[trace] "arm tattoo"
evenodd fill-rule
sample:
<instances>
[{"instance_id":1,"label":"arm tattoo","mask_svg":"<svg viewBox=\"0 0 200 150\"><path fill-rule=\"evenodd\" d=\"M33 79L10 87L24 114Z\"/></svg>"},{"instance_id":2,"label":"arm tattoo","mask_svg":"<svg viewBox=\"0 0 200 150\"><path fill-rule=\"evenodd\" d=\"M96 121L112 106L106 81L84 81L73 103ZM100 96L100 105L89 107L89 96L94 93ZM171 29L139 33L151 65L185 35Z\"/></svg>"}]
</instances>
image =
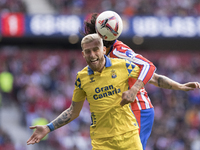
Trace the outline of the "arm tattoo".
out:
<instances>
[{"instance_id":1,"label":"arm tattoo","mask_svg":"<svg viewBox=\"0 0 200 150\"><path fill-rule=\"evenodd\" d=\"M141 87L141 84L137 83L133 85L139 89L141 89L142 85Z\"/></svg>"},{"instance_id":2,"label":"arm tattoo","mask_svg":"<svg viewBox=\"0 0 200 150\"><path fill-rule=\"evenodd\" d=\"M73 106L74 108L74 103L72 102L71 106L69 107L71 108L69 108L63 112L52 122L54 126L55 129L59 128L65 125L70 122L72 116Z\"/></svg>"},{"instance_id":3,"label":"arm tattoo","mask_svg":"<svg viewBox=\"0 0 200 150\"><path fill-rule=\"evenodd\" d=\"M168 89L172 89L172 85L171 85L169 80L166 79L168 78L160 77L158 79L158 86L162 88Z\"/></svg>"},{"instance_id":4,"label":"arm tattoo","mask_svg":"<svg viewBox=\"0 0 200 150\"><path fill-rule=\"evenodd\" d=\"M127 95L127 99L131 99L129 100L133 101L135 100L135 96L139 90L143 87L144 87L144 85L143 81L139 80L137 80L133 86L132 89L133 87L137 89L133 91ZM135 92L136 92L136 93L135 94Z\"/></svg>"},{"instance_id":5,"label":"arm tattoo","mask_svg":"<svg viewBox=\"0 0 200 150\"><path fill-rule=\"evenodd\" d=\"M135 82L134 86L139 89L141 89L144 85L142 81L141 80L137 80L137 82Z\"/></svg>"},{"instance_id":6,"label":"arm tattoo","mask_svg":"<svg viewBox=\"0 0 200 150\"><path fill-rule=\"evenodd\" d=\"M133 97L134 98L133 96L135 95L133 93L129 93L129 95L127 95L127 99L131 99L129 100L134 101Z\"/></svg>"}]
</instances>

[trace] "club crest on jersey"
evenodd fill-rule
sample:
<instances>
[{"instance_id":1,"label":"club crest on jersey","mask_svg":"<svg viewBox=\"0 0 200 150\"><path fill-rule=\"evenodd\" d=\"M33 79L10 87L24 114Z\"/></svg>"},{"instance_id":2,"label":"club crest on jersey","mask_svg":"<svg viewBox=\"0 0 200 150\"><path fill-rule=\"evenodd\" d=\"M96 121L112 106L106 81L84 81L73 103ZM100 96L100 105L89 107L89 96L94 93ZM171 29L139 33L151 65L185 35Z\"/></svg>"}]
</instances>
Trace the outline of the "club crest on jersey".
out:
<instances>
[{"instance_id":1,"label":"club crest on jersey","mask_svg":"<svg viewBox=\"0 0 200 150\"><path fill-rule=\"evenodd\" d=\"M111 70L111 74L112 78L116 78L117 76L115 70Z\"/></svg>"},{"instance_id":2,"label":"club crest on jersey","mask_svg":"<svg viewBox=\"0 0 200 150\"><path fill-rule=\"evenodd\" d=\"M133 51L128 49L126 52L125 52L127 57L132 58L134 57L134 52Z\"/></svg>"}]
</instances>

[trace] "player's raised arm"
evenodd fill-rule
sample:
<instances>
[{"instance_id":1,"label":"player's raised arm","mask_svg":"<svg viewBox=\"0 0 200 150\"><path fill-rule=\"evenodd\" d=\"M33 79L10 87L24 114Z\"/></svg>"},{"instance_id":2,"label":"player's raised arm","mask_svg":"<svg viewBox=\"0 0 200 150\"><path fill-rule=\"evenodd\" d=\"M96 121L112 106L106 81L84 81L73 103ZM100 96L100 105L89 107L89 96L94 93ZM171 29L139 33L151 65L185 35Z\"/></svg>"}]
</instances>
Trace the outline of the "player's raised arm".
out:
<instances>
[{"instance_id":1,"label":"player's raised arm","mask_svg":"<svg viewBox=\"0 0 200 150\"><path fill-rule=\"evenodd\" d=\"M49 132L59 128L67 124L73 120L78 117L83 105L84 101L77 102L73 102L73 100L71 106L60 114L57 118L47 125L42 125L31 126L30 129L36 129L32 135L27 141L27 145L34 144L40 142L41 139L46 136Z\"/></svg>"},{"instance_id":2,"label":"player's raised arm","mask_svg":"<svg viewBox=\"0 0 200 150\"><path fill-rule=\"evenodd\" d=\"M196 82L188 82L184 84L181 84L163 75L160 75L155 73L151 80L150 79L149 83L161 88L176 90L188 91L196 89L199 89L200 87L200 83Z\"/></svg>"},{"instance_id":3,"label":"player's raised arm","mask_svg":"<svg viewBox=\"0 0 200 150\"><path fill-rule=\"evenodd\" d=\"M183 84L181 84L163 75L160 75L153 72L156 70L156 69L152 62L151 62L142 56L135 53L130 50L127 50L126 53L127 54L123 57L133 62L139 66L141 70L140 74L138 78L138 80L140 80L144 82L145 85L148 82L158 87L166 89L179 90L186 91L193 90L199 88L200 88L200 84L197 82L190 82ZM120 53L116 50L115 49L115 54L118 55L122 55L122 53Z\"/></svg>"},{"instance_id":4,"label":"player's raised arm","mask_svg":"<svg viewBox=\"0 0 200 150\"><path fill-rule=\"evenodd\" d=\"M151 79L153 75L156 70L156 68L152 62L145 58L143 56L136 53L132 50L128 48L129 47L125 45L124 43L122 47L121 47L119 43L119 46L115 46L117 47L113 50L113 54L119 58L127 59L128 60L139 66L140 70L141 70L139 75L138 80L144 81L143 82L144 84L148 83L150 79Z\"/></svg>"}]
</instances>

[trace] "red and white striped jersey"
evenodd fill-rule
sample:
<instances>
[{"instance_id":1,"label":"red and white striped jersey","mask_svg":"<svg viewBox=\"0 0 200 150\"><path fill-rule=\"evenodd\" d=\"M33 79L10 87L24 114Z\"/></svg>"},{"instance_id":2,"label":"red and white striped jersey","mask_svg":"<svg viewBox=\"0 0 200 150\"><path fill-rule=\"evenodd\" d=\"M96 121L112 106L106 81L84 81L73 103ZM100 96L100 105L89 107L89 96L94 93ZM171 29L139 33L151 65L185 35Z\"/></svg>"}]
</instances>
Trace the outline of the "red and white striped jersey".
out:
<instances>
[{"instance_id":1,"label":"red and white striped jersey","mask_svg":"<svg viewBox=\"0 0 200 150\"><path fill-rule=\"evenodd\" d=\"M152 77L156 69L152 62L151 62L142 56L138 54L137 54L130 48L122 42L117 40L116 40L114 44L112 45L108 54L106 54L112 58L121 58L126 59L134 63L139 66L141 70L138 79L142 80L144 84L148 83L148 82ZM145 89L146 88L142 88L137 94L136 100L132 103L131 104L132 110L141 110L146 109L153 108L153 106L147 93ZM134 79L130 78L129 81L129 87L133 87L131 86L137 81Z\"/></svg>"}]
</instances>

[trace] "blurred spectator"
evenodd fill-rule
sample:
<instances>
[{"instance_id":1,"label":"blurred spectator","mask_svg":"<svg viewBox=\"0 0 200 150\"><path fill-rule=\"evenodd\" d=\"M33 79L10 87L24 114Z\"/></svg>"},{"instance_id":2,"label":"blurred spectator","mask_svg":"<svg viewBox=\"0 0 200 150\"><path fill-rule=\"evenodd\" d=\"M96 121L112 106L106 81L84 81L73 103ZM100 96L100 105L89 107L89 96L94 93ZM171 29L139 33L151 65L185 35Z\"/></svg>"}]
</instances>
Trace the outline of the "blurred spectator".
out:
<instances>
[{"instance_id":1,"label":"blurred spectator","mask_svg":"<svg viewBox=\"0 0 200 150\"><path fill-rule=\"evenodd\" d=\"M10 73L6 65L6 64L1 63L3 64L2 71L0 71L0 91L2 98L2 102L4 106L8 106L11 100L11 96L13 88L13 84L14 78L11 72Z\"/></svg>"},{"instance_id":2,"label":"blurred spectator","mask_svg":"<svg viewBox=\"0 0 200 150\"><path fill-rule=\"evenodd\" d=\"M0 14L7 13L20 13L18 12L22 13L26 13L26 7L22 0L1 0L0 3Z\"/></svg>"},{"instance_id":3,"label":"blurred spectator","mask_svg":"<svg viewBox=\"0 0 200 150\"><path fill-rule=\"evenodd\" d=\"M3 150L15 150L15 148L13 142L11 140L10 136L0 128L0 149Z\"/></svg>"}]
</instances>

